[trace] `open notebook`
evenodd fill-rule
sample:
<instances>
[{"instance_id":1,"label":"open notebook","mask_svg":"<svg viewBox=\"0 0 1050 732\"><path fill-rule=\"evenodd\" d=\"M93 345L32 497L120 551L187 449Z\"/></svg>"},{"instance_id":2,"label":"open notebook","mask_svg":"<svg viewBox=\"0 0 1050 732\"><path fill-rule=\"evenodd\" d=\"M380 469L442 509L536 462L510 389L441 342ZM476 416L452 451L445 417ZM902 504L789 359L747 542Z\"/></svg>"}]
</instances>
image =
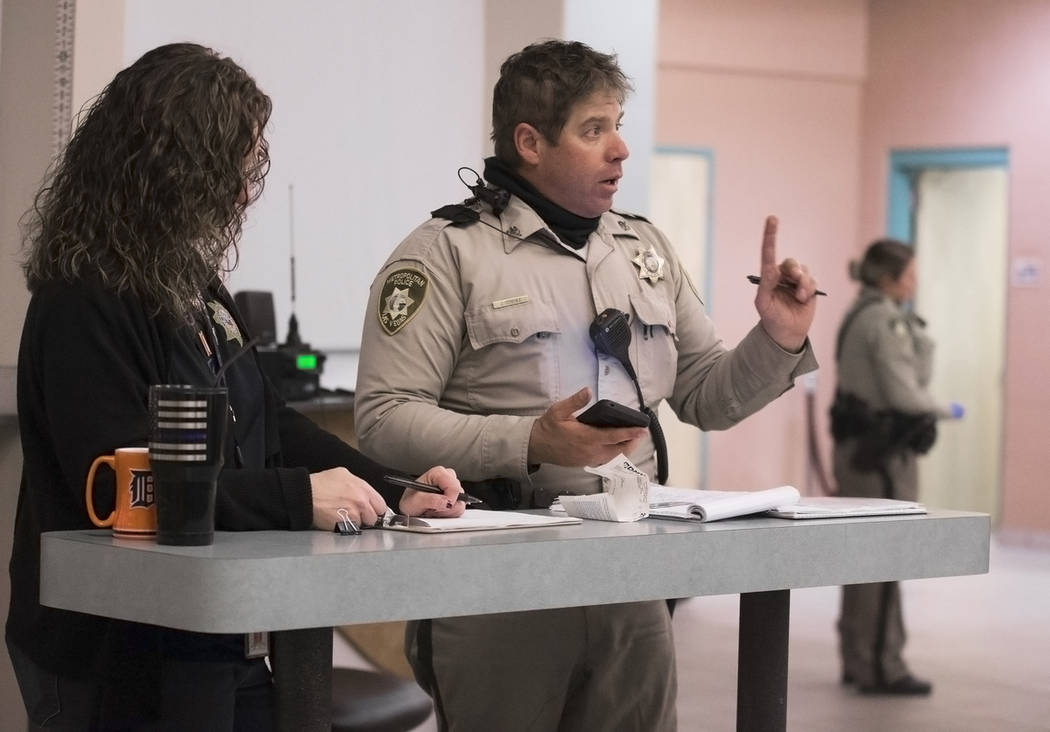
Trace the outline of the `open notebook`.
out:
<instances>
[{"instance_id":1,"label":"open notebook","mask_svg":"<svg viewBox=\"0 0 1050 732\"><path fill-rule=\"evenodd\" d=\"M449 532L539 527L582 523L581 519L565 515L537 514L506 511L468 510L462 516L454 518L424 518L395 515L384 521L382 528L386 529L426 533L442 533Z\"/></svg>"},{"instance_id":2,"label":"open notebook","mask_svg":"<svg viewBox=\"0 0 1050 732\"><path fill-rule=\"evenodd\" d=\"M718 491L681 488L651 484L649 488L649 518L699 521L706 522L764 512L777 507L785 507L798 501L800 496L796 488L788 485L757 491Z\"/></svg>"}]
</instances>

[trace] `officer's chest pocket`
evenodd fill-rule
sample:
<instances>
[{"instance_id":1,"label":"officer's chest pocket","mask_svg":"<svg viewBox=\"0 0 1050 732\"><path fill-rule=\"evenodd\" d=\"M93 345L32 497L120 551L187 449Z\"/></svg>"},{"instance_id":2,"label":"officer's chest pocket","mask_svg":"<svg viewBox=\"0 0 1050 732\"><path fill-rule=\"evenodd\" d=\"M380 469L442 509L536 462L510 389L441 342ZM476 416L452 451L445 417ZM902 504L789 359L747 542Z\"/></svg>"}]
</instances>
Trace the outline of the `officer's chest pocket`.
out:
<instances>
[{"instance_id":1,"label":"officer's chest pocket","mask_svg":"<svg viewBox=\"0 0 1050 732\"><path fill-rule=\"evenodd\" d=\"M558 385L557 341L561 331L556 310L551 304L534 299L500 308L489 304L466 311L465 316L469 348L464 349L457 370L466 376L469 402L482 413L497 411L513 414L535 414L541 412L557 397Z\"/></svg>"},{"instance_id":2,"label":"officer's chest pocket","mask_svg":"<svg viewBox=\"0 0 1050 732\"><path fill-rule=\"evenodd\" d=\"M629 294L633 312L632 325L633 353L638 355L636 369L647 403L654 403L659 399L669 397L673 391L677 369L678 352L676 342L676 314L673 301L660 297L656 291L642 291Z\"/></svg>"}]
</instances>

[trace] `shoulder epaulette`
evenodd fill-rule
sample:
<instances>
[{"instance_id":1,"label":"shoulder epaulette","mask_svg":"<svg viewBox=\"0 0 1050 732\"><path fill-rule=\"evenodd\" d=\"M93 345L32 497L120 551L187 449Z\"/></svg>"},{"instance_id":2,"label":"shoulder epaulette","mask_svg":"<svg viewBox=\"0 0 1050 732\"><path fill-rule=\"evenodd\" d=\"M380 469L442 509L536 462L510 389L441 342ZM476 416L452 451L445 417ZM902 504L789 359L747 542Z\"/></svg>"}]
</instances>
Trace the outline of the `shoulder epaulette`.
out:
<instances>
[{"instance_id":1,"label":"shoulder epaulette","mask_svg":"<svg viewBox=\"0 0 1050 732\"><path fill-rule=\"evenodd\" d=\"M443 206L430 212L432 217L444 219L450 221L452 225L459 226L464 226L472 224L480 220L480 212L462 203L459 204L451 204Z\"/></svg>"},{"instance_id":2,"label":"shoulder epaulette","mask_svg":"<svg viewBox=\"0 0 1050 732\"><path fill-rule=\"evenodd\" d=\"M639 220L643 221L647 223L652 223L649 219L639 214L635 213L622 211L611 209L610 212L614 214L622 217L628 219L635 220Z\"/></svg>"}]
</instances>

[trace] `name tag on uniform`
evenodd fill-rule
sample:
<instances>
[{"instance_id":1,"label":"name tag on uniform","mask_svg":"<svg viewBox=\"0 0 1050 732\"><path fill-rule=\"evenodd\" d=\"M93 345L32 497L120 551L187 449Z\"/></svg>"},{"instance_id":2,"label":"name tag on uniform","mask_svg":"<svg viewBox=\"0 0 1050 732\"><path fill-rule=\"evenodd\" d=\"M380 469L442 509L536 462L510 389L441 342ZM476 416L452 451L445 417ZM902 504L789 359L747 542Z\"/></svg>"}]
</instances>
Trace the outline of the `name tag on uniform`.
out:
<instances>
[{"instance_id":1,"label":"name tag on uniform","mask_svg":"<svg viewBox=\"0 0 1050 732\"><path fill-rule=\"evenodd\" d=\"M498 309L507 307L528 302L530 298L527 294L495 301L491 304L494 309Z\"/></svg>"}]
</instances>

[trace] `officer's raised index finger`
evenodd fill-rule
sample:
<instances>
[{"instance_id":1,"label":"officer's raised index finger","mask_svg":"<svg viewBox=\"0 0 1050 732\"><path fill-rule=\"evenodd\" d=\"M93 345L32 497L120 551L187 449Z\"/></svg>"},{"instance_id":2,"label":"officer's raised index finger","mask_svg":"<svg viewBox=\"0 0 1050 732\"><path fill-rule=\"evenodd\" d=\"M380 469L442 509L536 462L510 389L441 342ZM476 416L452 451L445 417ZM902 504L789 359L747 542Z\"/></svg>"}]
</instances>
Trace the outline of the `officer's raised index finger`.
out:
<instances>
[{"instance_id":1,"label":"officer's raised index finger","mask_svg":"<svg viewBox=\"0 0 1050 732\"><path fill-rule=\"evenodd\" d=\"M764 275L766 268L775 267L776 263L775 247L778 224L776 216L771 215L766 217L761 254L761 263Z\"/></svg>"}]
</instances>

